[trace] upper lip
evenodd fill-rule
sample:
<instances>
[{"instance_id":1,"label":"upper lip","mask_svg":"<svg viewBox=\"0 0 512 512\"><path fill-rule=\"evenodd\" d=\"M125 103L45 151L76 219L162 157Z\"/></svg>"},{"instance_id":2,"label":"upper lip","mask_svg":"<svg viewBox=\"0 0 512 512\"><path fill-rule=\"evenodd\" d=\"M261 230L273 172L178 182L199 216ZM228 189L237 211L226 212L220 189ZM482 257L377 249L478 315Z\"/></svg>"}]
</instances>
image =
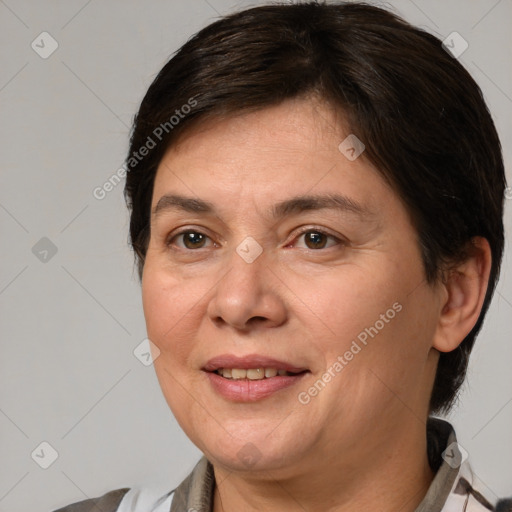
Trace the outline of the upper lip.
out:
<instances>
[{"instance_id":1,"label":"upper lip","mask_svg":"<svg viewBox=\"0 0 512 512\"><path fill-rule=\"evenodd\" d=\"M236 369L274 368L278 370L284 370L290 372L297 373L309 370L304 367L298 367L283 361L257 354L252 354L241 357L229 354L223 354L210 359L203 368L203 370L211 372L221 368Z\"/></svg>"}]
</instances>

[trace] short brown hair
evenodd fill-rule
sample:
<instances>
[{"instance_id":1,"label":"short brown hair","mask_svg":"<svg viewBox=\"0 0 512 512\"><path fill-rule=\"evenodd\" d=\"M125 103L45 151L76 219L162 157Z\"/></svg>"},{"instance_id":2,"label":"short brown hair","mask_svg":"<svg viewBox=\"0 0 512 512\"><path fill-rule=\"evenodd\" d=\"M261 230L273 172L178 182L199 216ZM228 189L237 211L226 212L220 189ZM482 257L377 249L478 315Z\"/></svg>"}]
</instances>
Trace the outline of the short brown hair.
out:
<instances>
[{"instance_id":1,"label":"short brown hair","mask_svg":"<svg viewBox=\"0 0 512 512\"><path fill-rule=\"evenodd\" d=\"M135 117L127 163L126 200L131 211L130 236L141 277L150 235L150 210L156 170L165 152L185 130L208 117L225 116L275 105L287 99L314 93L343 112L350 130L367 146L364 154L392 185L405 204L417 230L427 281L433 284L447 264L464 260L473 237L482 236L489 241L492 253L492 265L486 298L478 322L456 350L441 354L430 402L430 412L449 411L464 379L471 350L488 308L498 277L504 243L503 210L505 178L499 138L479 87L459 62L443 48L440 40L385 10L362 3L344 2L333 4L307 3L261 6L226 16L204 28L179 49L159 73L149 88ZM138 153L150 141L154 143L142 159Z\"/></svg>"}]
</instances>

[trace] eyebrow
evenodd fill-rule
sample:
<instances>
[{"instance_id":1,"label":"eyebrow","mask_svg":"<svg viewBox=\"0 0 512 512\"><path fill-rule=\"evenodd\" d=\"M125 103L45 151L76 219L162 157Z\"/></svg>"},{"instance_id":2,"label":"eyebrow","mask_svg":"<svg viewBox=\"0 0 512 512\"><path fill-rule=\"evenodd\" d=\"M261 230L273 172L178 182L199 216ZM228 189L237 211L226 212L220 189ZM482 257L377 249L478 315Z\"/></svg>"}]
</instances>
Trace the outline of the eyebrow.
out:
<instances>
[{"instance_id":1,"label":"eyebrow","mask_svg":"<svg viewBox=\"0 0 512 512\"><path fill-rule=\"evenodd\" d=\"M306 211L310 211L326 209L336 210L343 213L351 213L363 219L374 216L374 214L367 206L363 205L348 197L340 194L328 194L326 195L306 195L293 197L273 205L270 209L269 213L276 220L288 216ZM153 217L157 217L163 212L171 210L192 213L210 214L217 215L215 206L210 202L203 200L184 196L176 194L166 194L161 197L153 209L152 213Z\"/></svg>"}]
</instances>

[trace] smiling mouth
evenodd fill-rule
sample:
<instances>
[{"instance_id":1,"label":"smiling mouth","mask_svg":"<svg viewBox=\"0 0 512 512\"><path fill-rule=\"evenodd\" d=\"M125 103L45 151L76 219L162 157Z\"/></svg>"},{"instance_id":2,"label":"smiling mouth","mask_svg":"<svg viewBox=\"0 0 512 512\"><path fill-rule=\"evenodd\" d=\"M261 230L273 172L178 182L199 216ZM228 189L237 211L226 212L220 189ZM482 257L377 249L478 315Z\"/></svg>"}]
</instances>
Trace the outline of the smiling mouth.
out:
<instances>
[{"instance_id":1,"label":"smiling mouth","mask_svg":"<svg viewBox=\"0 0 512 512\"><path fill-rule=\"evenodd\" d=\"M300 382L310 370L303 367L296 367L288 363L274 359L256 355L248 356L243 358L226 355L210 360L202 369L208 377L210 384L215 392L228 401L238 403L249 403L263 400Z\"/></svg>"},{"instance_id":2,"label":"smiling mouth","mask_svg":"<svg viewBox=\"0 0 512 512\"><path fill-rule=\"evenodd\" d=\"M260 367L260 368L247 369L227 368L220 368L214 371L213 373L230 380L261 380L283 376L297 376L307 372L307 370L295 372L288 371L281 369Z\"/></svg>"}]
</instances>

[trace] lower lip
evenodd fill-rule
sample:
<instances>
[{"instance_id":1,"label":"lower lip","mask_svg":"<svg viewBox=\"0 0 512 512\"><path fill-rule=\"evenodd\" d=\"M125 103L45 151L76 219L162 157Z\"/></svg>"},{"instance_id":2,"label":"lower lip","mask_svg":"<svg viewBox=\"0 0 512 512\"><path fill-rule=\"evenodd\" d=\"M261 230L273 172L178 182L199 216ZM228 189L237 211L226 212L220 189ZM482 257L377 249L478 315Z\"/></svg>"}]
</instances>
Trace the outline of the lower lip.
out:
<instances>
[{"instance_id":1,"label":"lower lip","mask_svg":"<svg viewBox=\"0 0 512 512\"><path fill-rule=\"evenodd\" d=\"M294 385L300 381L308 372L301 373L295 376L279 376L257 380L241 379L237 380L231 379L227 379L214 372L206 372L212 386L219 394L231 401L240 402L254 402L270 396L276 392Z\"/></svg>"}]
</instances>

